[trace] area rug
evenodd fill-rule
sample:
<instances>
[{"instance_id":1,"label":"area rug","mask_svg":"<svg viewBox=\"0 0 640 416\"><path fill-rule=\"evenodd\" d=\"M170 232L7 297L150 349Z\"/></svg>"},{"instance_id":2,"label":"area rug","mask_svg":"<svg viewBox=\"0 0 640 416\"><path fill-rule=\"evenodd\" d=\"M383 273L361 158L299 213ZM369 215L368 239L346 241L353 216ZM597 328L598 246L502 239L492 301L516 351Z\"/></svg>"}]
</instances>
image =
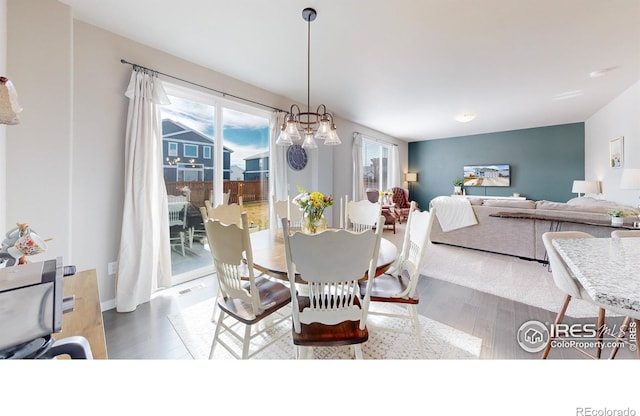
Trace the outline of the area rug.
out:
<instances>
[{"instance_id":1,"label":"area rug","mask_svg":"<svg viewBox=\"0 0 640 416\"><path fill-rule=\"evenodd\" d=\"M427 249L421 274L427 276L541 308L554 312L559 310L566 295L554 284L552 274L546 265L535 261L523 260L515 257L485 252L440 244L429 244ZM597 315L598 308L591 303L578 299L572 299L565 315L577 318L593 317Z\"/></svg>"},{"instance_id":2,"label":"area rug","mask_svg":"<svg viewBox=\"0 0 640 416\"><path fill-rule=\"evenodd\" d=\"M420 315L423 342L426 359L479 359L482 340ZM211 321L214 300L210 299L186 308L179 313L171 314L168 318L191 355L195 360L208 359L215 326ZM403 360L420 358L415 339L407 334L402 334L372 327L381 326L399 329L403 326L403 320L371 315L369 321L372 326L369 331L369 340L362 345L363 359L392 359ZM294 355L294 348L291 338L291 320L285 320L273 330L267 331L267 336L256 340L256 345L261 345L280 335L285 334L279 340L256 355L254 359L292 359ZM319 347L313 349L315 359L353 359L350 347ZM235 358L221 346L216 346L214 359L232 359ZM400 309L395 305L376 305L373 309L389 311L396 311ZM239 347L239 342L229 336L226 341L233 342Z\"/></svg>"}]
</instances>

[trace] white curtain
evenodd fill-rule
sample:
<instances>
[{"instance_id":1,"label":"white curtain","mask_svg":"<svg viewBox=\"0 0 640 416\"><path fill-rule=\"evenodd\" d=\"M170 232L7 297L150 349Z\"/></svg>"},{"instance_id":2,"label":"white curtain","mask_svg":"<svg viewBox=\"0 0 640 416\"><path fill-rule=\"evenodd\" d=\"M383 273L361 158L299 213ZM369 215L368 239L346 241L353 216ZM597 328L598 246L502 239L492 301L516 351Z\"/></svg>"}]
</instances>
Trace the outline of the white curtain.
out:
<instances>
[{"instance_id":1,"label":"white curtain","mask_svg":"<svg viewBox=\"0 0 640 416\"><path fill-rule=\"evenodd\" d=\"M388 174L389 188L396 187L403 187L404 180L400 164L398 146L394 145L390 145L390 153L388 170Z\"/></svg>"},{"instance_id":2,"label":"white curtain","mask_svg":"<svg viewBox=\"0 0 640 416\"><path fill-rule=\"evenodd\" d=\"M270 161L269 189L270 195L269 199L270 215L270 228L277 229L277 218L273 204L273 196L278 200L285 200L287 197L287 178L286 157L286 146L281 146L274 144L280 133L280 127L283 121L285 112L276 112L272 114L270 122Z\"/></svg>"},{"instance_id":3,"label":"white curtain","mask_svg":"<svg viewBox=\"0 0 640 416\"><path fill-rule=\"evenodd\" d=\"M135 310L137 306L150 300L151 294L160 287L167 287L171 285L171 276L167 196L163 178L162 155L162 130L159 106L170 102L157 75L134 66L125 96L130 99L129 104L126 131L124 200L122 228L118 262L118 274L116 288L116 308L118 312L129 312Z\"/></svg>"},{"instance_id":4,"label":"white curtain","mask_svg":"<svg viewBox=\"0 0 640 416\"><path fill-rule=\"evenodd\" d=\"M363 147L362 134L355 132L353 135L352 155L353 159L353 178L352 176L353 183L352 187L353 189L352 200L359 200L364 199L364 194L363 189L364 185L363 180L364 175L363 170Z\"/></svg>"}]
</instances>

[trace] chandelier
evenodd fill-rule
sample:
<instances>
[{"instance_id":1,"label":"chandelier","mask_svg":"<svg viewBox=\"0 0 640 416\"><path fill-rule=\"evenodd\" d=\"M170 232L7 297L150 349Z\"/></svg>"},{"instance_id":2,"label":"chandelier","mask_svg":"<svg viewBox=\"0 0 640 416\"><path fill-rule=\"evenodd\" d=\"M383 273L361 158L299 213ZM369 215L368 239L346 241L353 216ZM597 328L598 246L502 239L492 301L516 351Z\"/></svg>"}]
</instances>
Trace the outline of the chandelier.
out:
<instances>
[{"instance_id":1,"label":"chandelier","mask_svg":"<svg viewBox=\"0 0 640 416\"><path fill-rule=\"evenodd\" d=\"M324 140L324 145L337 145L342 144L336 130L336 126L333 121L333 115L327 111L324 104L319 105L314 113L310 110L310 29L311 23L317 16L316 10L312 8L305 8L302 12L302 17L308 24L307 55L307 112L302 112L298 105L294 104L290 107L290 111L286 115L278 138L275 144L285 146L302 143L302 148L318 148L315 139Z\"/></svg>"}]
</instances>

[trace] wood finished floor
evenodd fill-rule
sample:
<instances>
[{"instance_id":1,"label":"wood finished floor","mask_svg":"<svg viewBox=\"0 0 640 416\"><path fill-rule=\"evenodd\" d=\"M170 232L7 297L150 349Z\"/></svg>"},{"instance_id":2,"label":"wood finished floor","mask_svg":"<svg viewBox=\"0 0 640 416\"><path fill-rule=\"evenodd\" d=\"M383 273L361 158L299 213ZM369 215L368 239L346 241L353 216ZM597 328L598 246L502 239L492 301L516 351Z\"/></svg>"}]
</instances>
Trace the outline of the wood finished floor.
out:
<instances>
[{"instance_id":1,"label":"wood finished floor","mask_svg":"<svg viewBox=\"0 0 640 416\"><path fill-rule=\"evenodd\" d=\"M423 276L419 282L420 300L419 308L420 314L482 339L481 359L539 359L540 353L528 353L521 349L516 341L516 333L522 323L533 319L545 322L553 322L556 313L465 287ZM168 319L168 315L213 296L216 290L214 278L210 275L166 291L131 313L118 313L112 310L103 313L109 359L160 359L191 360L190 356ZM553 349L549 359L585 359L583 355L573 349ZM619 351L617 359L634 358L634 354L626 347ZM565 323L595 323L595 319L574 319L567 317ZM619 327L622 318L607 318L607 325ZM609 350L605 350L602 357L608 357Z\"/></svg>"}]
</instances>

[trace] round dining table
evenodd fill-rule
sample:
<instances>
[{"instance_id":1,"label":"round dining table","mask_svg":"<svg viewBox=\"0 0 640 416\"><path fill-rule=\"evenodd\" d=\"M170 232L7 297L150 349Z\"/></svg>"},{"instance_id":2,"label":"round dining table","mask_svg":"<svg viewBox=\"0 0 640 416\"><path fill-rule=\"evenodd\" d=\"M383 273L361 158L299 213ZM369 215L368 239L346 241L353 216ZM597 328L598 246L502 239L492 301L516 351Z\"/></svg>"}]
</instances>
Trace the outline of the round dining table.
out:
<instances>
[{"instance_id":1,"label":"round dining table","mask_svg":"<svg viewBox=\"0 0 640 416\"><path fill-rule=\"evenodd\" d=\"M253 256L254 268L272 277L288 281L287 267L284 244L284 237L282 229L274 230L270 229L254 232L250 234ZM376 270L376 277L386 272L398 256L398 248L394 243L382 237L380 246Z\"/></svg>"}]
</instances>

